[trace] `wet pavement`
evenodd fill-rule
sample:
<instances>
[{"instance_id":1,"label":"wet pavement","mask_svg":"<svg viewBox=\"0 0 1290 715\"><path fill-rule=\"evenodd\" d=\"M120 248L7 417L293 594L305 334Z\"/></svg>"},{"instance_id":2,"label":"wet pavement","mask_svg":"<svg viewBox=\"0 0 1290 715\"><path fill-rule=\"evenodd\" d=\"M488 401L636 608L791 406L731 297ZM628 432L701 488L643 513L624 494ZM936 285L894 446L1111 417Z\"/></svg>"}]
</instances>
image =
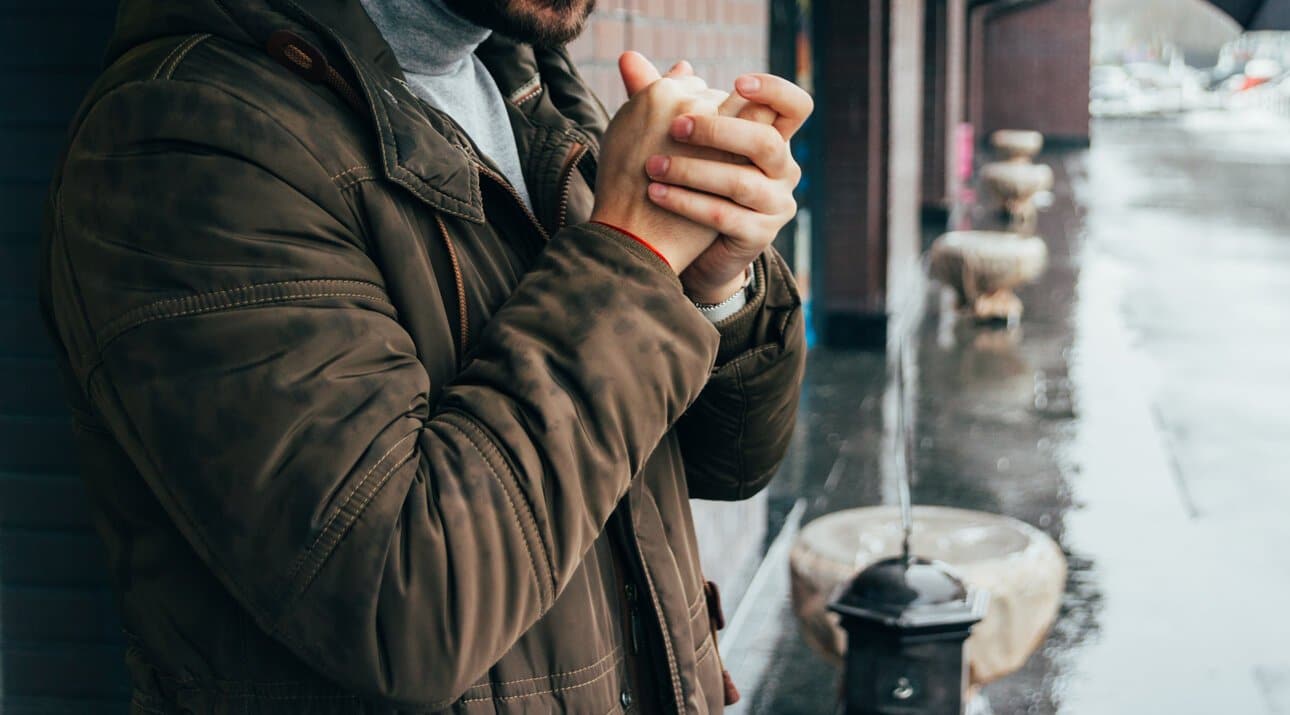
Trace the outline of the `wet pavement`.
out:
<instances>
[{"instance_id":1,"label":"wet pavement","mask_svg":"<svg viewBox=\"0 0 1290 715\"><path fill-rule=\"evenodd\" d=\"M1049 240L1051 267L1042 282L1021 292L1027 311L1019 330L984 329L942 320L934 299L910 347L917 414L915 502L1000 512L1037 526L1059 541L1071 570L1060 616L1045 643L1020 672L986 687L984 697L995 713L1290 715L1290 407L1290 119L1198 113L1181 119L1097 123L1091 150L1046 154L1058 177L1054 205L1041 216L1040 232ZM746 697L734 712L792 715L832 713L838 675L802 643L788 605L786 550L796 527L832 510L895 502L891 426L895 402L884 355L816 350L811 357L802 418L793 451L771 493L771 534L781 533L722 639L724 657Z\"/></svg>"}]
</instances>

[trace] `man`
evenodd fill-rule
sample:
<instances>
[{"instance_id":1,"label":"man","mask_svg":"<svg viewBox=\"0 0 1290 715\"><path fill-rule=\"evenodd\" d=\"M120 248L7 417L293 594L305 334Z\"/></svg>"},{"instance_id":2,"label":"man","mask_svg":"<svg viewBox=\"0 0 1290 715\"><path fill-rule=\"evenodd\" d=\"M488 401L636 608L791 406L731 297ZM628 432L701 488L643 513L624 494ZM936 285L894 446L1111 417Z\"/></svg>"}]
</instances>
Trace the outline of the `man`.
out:
<instances>
[{"instance_id":1,"label":"man","mask_svg":"<svg viewBox=\"0 0 1290 715\"><path fill-rule=\"evenodd\" d=\"M751 74L733 100L709 89L683 63L664 79L636 54L622 59L631 100L610 123L561 48L582 27L593 0L190 0L123 0L107 69L80 110L51 196L42 267L42 301L63 360L87 479L120 594L137 713L719 712L726 697L688 499L745 499L771 478L791 433L804 355L799 301L785 265L767 244L792 213L791 189L799 176L785 142L811 110L804 93L780 79Z\"/></svg>"}]
</instances>

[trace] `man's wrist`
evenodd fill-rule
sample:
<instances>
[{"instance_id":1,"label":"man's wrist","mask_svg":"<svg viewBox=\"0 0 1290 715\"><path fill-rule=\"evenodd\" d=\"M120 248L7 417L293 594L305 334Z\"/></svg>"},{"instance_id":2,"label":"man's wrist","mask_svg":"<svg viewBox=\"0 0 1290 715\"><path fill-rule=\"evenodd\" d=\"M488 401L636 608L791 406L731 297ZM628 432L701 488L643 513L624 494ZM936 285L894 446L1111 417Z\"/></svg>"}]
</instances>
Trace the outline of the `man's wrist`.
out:
<instances>
[{"instance_id":1,"label":"man's wrist","mask_svg":"<svg viewBox=\"0 0 1290 715\"><path fill-rule=\"evenodd\" d=\"M736 314L746 306L748 299L748 295L755 279L755 273L751 265L745 270L743 276L733 282L734 288L723 289L720 293L728 293L727 297L717 303L707 303L692 299L699 311L713 323L718 323Z\"/></svg>"},{"instance_id":2,"label":"man's wrist","mask_svg":"<svg viewBox=\"0 0 1290 715\"><path fill-rule=\"evenodd\" d=\"M737 295L748 287L752 274L751 264L742 272L734 277L725 284L714 289L697 289L691 285L687 285L687 294L694 303L699 307L715 305L722 303Z\"/></svg>"}]
</instances>

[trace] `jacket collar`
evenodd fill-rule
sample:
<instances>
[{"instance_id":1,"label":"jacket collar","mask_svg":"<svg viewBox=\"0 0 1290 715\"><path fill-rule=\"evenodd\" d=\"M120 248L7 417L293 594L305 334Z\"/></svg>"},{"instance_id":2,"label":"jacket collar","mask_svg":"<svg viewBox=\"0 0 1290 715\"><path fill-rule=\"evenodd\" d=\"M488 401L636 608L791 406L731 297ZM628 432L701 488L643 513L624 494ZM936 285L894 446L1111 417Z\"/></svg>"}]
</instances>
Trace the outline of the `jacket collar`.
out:
<instances>
[{"instance_id":1,"label":"jacket collar","mask_svg":"<svg viewBox=\"0 0 1290 715\"><path fill-rule=\"evenodd\" d=\"M375 128L385 176L435 208L475 222L484 222L479 168L481 160L451 120L415 97L406 84L392 50L357 0L122 0L115 34L107 52L109 63L136 46L155 39L205 32L264 51L272 34L286 29L314 47L352 84L363 106L359 107ZM540 87L544 90L521 103L521 112L529 121L565 135L576 125L586 125L583 136L598 136L605 122L604 111L582 84L563 50L542 50L494 36L478 52L512 105L526 96L525 87Z\"/></svg>"},{"instance_id":2,"label":"jacket collar","mask_svg":"<svg viewBox=\"0 0 1290 715\"><path fill-rule=\"evenodd\" d=\"M269 4L281 8L284 15L314 33L321 42L319 46L332 64L351 76L361 97L365 100L370 118L377 131L383 166L387 178L404 187L435 208L481 224L485 220L480 183L479 165L468 140L447 117L418 100L404 81L393 52L357 0L313 0L307 10L294 0L269 0ZM433 131L426 131L427 123Z\"/></svg>"}]
</instances>

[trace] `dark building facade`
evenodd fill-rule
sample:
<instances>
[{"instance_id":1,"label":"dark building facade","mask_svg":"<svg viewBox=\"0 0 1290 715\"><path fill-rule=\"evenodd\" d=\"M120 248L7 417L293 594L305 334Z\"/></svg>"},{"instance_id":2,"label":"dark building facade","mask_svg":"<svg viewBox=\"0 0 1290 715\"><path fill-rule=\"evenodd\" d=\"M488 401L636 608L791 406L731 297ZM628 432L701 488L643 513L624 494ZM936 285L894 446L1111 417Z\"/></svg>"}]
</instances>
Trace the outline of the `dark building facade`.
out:
<instances>
[{"instance_id":1,"label":"dark building facade","mask_svg":"<svg viewBox=\"0 0 1290 715\"><path fill-rule=\"evenodd\" d=\"M813 169L814 321L825 344L842 347L883 348L899 331L921 296L918 265L922 239L918 214L943 222L969 167L970 146L982 144L992 131L1005 128L1038 130L1054 142L1088 143L1091 28L1090 0L815 0L811 5L817 99Z\"/></svg>"},{"instance_id":2,"label":"dark building facade","mask_svg":"<svg viewBox=\"0 0 1290 715\"><path fill-rule=\"evenodd\" d=\"M982 137L1003 128L1028 129L1043 132L1051 141L1085 145L1089 138L1089 116L1088 106L1091 53L1091 0L1054 0L1024 2L997 0L972 7L970 25L970 99L968 120Z\"/></svg>"},{"instance_id":3,"label":"dark building facade","mask_svg":"<svg viewBox=\"0 0 1290 715\"><path fill-rule=\"evenodd\" d=\"M79 479L60 383L35 303L36 247L46 188L70 119L88 85L97 74L114 13L114 3L90 0L46 0L0 3L0 136L4 144L0 154L0 297L4 330L0 330L0 372L0 710L7 714L120 712L127 693L119 627L98 538L90 526L85 491Z\"/></svg>"}]
</instances>

